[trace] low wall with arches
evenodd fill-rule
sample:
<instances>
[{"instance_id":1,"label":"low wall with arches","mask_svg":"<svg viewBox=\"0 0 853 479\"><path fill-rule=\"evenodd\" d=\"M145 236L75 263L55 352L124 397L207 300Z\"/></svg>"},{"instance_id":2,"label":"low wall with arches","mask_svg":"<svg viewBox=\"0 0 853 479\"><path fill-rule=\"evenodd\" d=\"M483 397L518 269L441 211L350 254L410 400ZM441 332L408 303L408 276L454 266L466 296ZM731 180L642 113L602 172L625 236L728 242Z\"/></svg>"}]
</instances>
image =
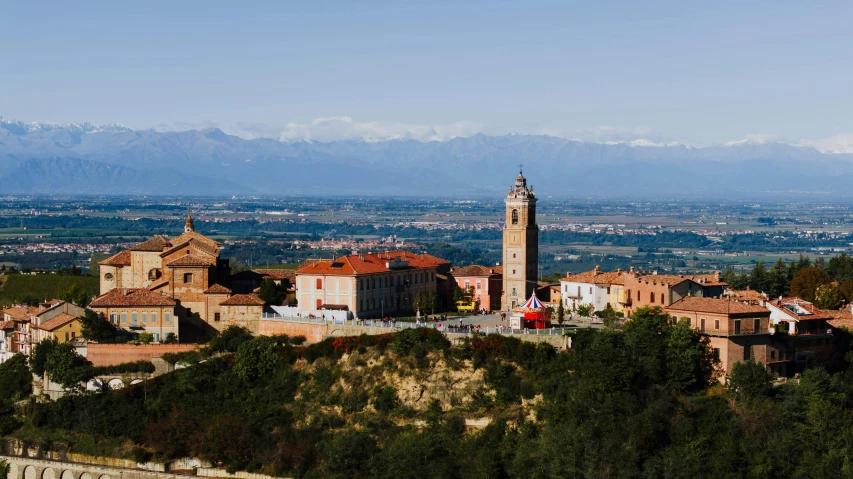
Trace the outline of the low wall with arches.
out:
<instances>
[{"instance_id":1,"label":"low wall with arches","mask_svg":"<svg viewBox=\"0 0 853 479\"><path fill-rule=\"evenodd\" d=\"M139 470L131 470L114 467L38 459L6 456L0 456L4 460L9 464L10 468L8 479L176 479L180 477L172 474Z\"/></svg>"}]
</instances>

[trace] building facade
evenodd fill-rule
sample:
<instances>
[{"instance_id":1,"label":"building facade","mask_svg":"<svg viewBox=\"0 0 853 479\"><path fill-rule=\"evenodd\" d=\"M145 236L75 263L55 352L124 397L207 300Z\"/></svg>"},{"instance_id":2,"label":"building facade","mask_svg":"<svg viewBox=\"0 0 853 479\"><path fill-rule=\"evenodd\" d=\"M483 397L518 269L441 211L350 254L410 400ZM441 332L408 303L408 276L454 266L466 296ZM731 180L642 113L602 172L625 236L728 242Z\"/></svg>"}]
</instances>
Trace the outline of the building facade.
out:
<instances>
[{"instance_id":1,"label":"building facade","mask_svg":"<svg viewBox=\"0 0 853 479\"><path fill-rule=\"evenodd\" d=\"M508 310L523 304L534 293L538 280L538 236L539 230L536 220L536 198L532 186L528 188L526 180L521 171L505 198L505 224L503 230L503 288L501 309Z\"/></svg>"},{"instance_id":2,"label":"building facade","mask_svg":"<svg viewBox=\"0 0 853 479\"><path fill-rule=\"evenodd\" d=\"M296 272L298 307L307 314L324 309L348 310L360 317L381 317L387 315L414 313L413 302L418 293L433 293L438 296L437 275L449 273L450 262L427 254L417 254L405 251L392 251L387 252L344 256L333 260L315 260L304 263Z\"/></svg>"},{"instance_id":3,"label":"building facade","mask_svg":"<svg viewBox=\"0 0 853 479\"><path fill-rule=\"evenodd\" d=\"M173 299L145 288L115 288L104 294L97 297L90 303L89 308L98 313L102 313L111 323L120 328L138 332L146 332L152 334L155 342L161 342L171 334L179 340L179 315L177 311L177 302Z\"/></svg>"},{"instance_id":4,"label":"building facade","mask_svg":"<svg viewBox=\"0 0 853 479\"><path fill-rule=\"evenodd\" d=\"M691 327L708 338L709 346L718 362L718 379L723 382L731 371L735 363L750 360L764 364L770 374L776 377L786 376L788 372L788 365L791 354L788 345L783 341L779 341L773 336L769 310L761 306L724 299L689 296L682 299L665 308L665 311L676 319L687 318Z\"/></svg>"},{"instance_id":5,"label":"building facade","mask_svg":"<svg viewBox=\"0 0 853 479\"><path fill-rule=\"evenodd\" d=\"M450 273L456 282L459 288L473 291L473 299L479 306L479 308L494 311L501 309L501 304L503 281L503 269L500 265L490 266L470 265L472 266L456 267L451 268Z\"/></svg>"}]
</instances>

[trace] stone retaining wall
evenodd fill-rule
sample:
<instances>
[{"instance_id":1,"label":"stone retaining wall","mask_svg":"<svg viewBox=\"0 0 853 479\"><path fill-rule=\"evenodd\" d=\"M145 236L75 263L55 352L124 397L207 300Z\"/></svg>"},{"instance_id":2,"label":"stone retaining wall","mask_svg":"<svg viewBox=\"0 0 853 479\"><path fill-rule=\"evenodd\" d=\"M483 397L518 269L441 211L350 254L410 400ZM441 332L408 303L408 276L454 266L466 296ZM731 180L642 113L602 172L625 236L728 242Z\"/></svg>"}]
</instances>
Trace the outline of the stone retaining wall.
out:
<instances>
[{"instance_id":1,"label":"stone retaining wall","mask_svg":"<svg viewBox=\"0 0 853 479\"><path fill-rule=\"evenodd\" d=\"M149 361L154 358L158 358L167 353L177 353L191 351L201 347L200 345L190 344L133 345L125 344L105 344L89 343L87 346L87 358L95 366L108 366L137 361L142 360Z\"/></svg>"}]
</instances>

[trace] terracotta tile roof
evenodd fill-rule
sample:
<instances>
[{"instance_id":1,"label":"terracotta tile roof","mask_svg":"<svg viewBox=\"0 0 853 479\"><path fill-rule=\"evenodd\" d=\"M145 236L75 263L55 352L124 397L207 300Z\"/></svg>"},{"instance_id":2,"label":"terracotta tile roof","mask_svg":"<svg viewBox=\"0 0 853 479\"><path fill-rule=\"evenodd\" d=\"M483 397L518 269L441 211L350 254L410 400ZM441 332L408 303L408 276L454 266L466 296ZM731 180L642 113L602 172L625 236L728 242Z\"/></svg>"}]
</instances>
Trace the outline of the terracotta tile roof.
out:
<instances>
[{"instance_id":1,"label":"terracotta tile roof","mask_svg":"<svg viewBox=\"0 0 853 479\"><path fill-rule=\"evenodd\" d=\"M3 315L8 315L13 321L23 322L21 321L29 321L29 314L27 309L19 306L15 306L2 310Z\"/></svg>"},{"instance_id":2,"label":"terracotta tile roof","mask_svg":"<svg viewBox=\"0 0 853 479\"><path fill-rule=\"evenodd\" d=\"M765 301L769 299L767 294L755 290L747 289L745 290L727 290L725 294L727 296L740 301L745 301L758 302Z\"/></svg>"},{"instance_id":3,"label":"terracotta tile roof","mask_svg":"<svg viewBox=\"0 0 853 479\"><path fill-rule=\"evenodd\" d=\"M110 307L133 306L175 306L177 303L172 299L161 295L145 288L114 288L108 292L95 298L90 304L90 307Z\"/></svg>"},{"instance_id":4,"label":"terracotta tile roof","mask_svg":"<svg viewBox=\"0 0 853 479\"><path fill-rule=\"evenodd\" d=\"M4 330L15 329L15 322L13 321L0 321L0 330Z\"/></svg>"},{"instance_id":5,"label":"terracotta tile roof","mask_svg":"<svg viewBox=\"0 0 853 479\"><path fill-rule=\"evenodd\" d=\"M292 269L253 269L252 271L266 278L277 280L283 280L285 279L292 283L295 283L296 270Z\"/></svg>"},{"instance_id":6,"label":"terracotta tile roof","mask_svg":"<svg viewBox=\"0 0 853 479\"><path fill-rule=\"evenodd\" d=\"M255 294L237 294L220 303L221 306L262 306L266 304L265 301L260 298Z\"/></svg>"},{"instance_id":7,"label":"terracotta tile roof","mask_svg":"<svg viewBox=\"0 0 853 479\"><path fill-rule=\"evenodd\" d=\"M98 262L99 265L118 266L126 266L131 265L131 250L124 250L102 261Z\"/></svg>"},{"instance_id":8,"label":"terracotta tile roof","mask_svg":"<svg viewBox=\"0 0 853 479\"><path fill-rule=\"evenodd\" d=\"M469 266L451 268L451 274L457 277L476 276L483 276L502 275L502 266L493 266L471 265Z\"/></svg>"},{"instance_id":9,"label":"terracotta tile roof","mask_svg":"<svg viewBox=\"0 0 853 479\"><path fill-rule=\"evenodd\" d=\"M55 317L39 325L38 329L46 331L52 331L61 327L71 322L79 319L78 317L65 313L61 313Z\"/></svg>"},{"instance_id":10,"label":"terracotta tile roof","mask_svg":"<svg viewBox=\"0 0 853 479\"><path fill-rule=\"evenodd\" d=\"M416 254L405 251L392 251L388 252L344 256L334 260L323 260L306 262L297 270L296 274L313 274L346 275L384 273L396 270L406 270L435 267L450 263L449 261L426 254ZM387 263L395 262L395 258L402 262L407 262L409 266L404 266L398 269L388 268Z\"/></svg>"},{"instance_id":11,"label":"terracotta tile roof","mask_svg":"<svg viewBox=\"0 0 853 479\"><path fill-rule=\"evenodd\" d=\"M215 283L204 291L202 292L205 294L229 294L233 291L228 288L217 283Z\"/></svg>"},{"instance_id":12,"label":"terracotta tile roof","mask_svg":"<svg viewBox=\"0 0 853 479\"><path fill-rule=\"evenodd\" d=\"M831 326L838 328L845 328L853 331L853 312L851 312L851 305L846 307L842 307L840 310L832 311L834 319L828 321Z\"/></svg>"},{"instance_id":13,"label":"terracotta tile roof","mask_svg":"<svg viewBox=\"0 0 853 479\"><path fill-rule=\"evenodd\" d=\"M160 252L161 252L172 244L169 241L165 236L157 235L148 240L130 248L131 251Z\"/></svg>"},{"instance_id":14,"label":"terracotta tile roof","mask_svg":"<svg viewBox=\"0 0 853 479\"><path fill-rule=\"evenodd\" d=\"M665 308L667 310L700 312L722 314L765 314L769 316L769 310L761 306L733 301L725 299L689 296L680 300Z\"/></svg>"},{"instance_id":15,"label":"terracotta tile roof","mask_svg":"<svg viewBox=\"0 0 853 479\"><path fill-rule=\"evenodd\" d=\"M603 272L598 268L585 272L566 276L560 281L570 282L592 284L622 284L622 277L625 273L621 271Z\"/></svg>"},{"instance_id":16,"label":"terracotta tile roof","mask_svg":"<svg viewBox=\"0 0 853 479\"><path fill-rule=\"evenodd\" d=\"M36 316L40 316L56 308L61 306L67 302L63 300L53 299L46 303L48 305L45 307L41 306L41 305L37 308Z\"/></svg>"},{"instance_id":17,"label":"terracotta tile roof","mask_svg":"<svg viewBox=\"0 0 853 479\"><path fill-rule=\"evenodd\" d=\"M766 302L769 307L779 311L792 319L800 321L834 319L835 315L832 311L825 311L818 308L812 303L796 297L791 297L787 298L782 298ZM797 309L802 309L806 314L801 314L795 311Z\"/></svg>"},{"instance_id":18,"label":"terracotta tile roof","mask_svg":"<svg viewBox=\"0 0 853 479\"><path fill-rule=\"evenodd\" d=\"M208 267L214 265L213 260L210 258L199 255L189 254L168 262L166 266L171 267Z\"/></svg>"},{"instance_id":19,"label":"terracotta tile roof","mask_svg":"<svg viewBox=\"0 0 853 479\"><path fill-rule=\"evenodd\" d=\"M169 284L170 280L166 278L161 278L160 280L156 281L148 286L148 290L149 289L153 291Z\"/></svg>"},{"instance_id":20,"label":"terracotta tile roof","mask_svg":"<svg viewBox=\"0 0 853 479\"><path fill-rule=\"evenodd\" d=\"M721 281L716 278L716 274L690 275L672 275L646 274L638 277L638 281L651 283L664 284L670 286L676 285L686 280L690 280L703 286L727 286L727 283Z\"/></svg>"}]
</instances>

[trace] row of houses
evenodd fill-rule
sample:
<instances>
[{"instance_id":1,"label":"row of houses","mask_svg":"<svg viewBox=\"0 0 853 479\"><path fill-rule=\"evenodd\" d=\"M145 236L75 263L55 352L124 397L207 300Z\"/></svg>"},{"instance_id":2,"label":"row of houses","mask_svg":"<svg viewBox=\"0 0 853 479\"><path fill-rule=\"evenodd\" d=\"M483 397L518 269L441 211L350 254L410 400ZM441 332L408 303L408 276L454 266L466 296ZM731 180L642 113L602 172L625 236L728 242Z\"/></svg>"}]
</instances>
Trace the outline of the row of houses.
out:
<instances>
[{"instance_id":1,"label":"row of houses","mask_svg":"<svg viewBox=\"0 0 853 479\"><path fill-rule=\"evenodd\" d=\"M29 355L33 344L51 338L61 342L73 341L81 337L81 325L79 318L83 316L84 309L62 300L55 299L42 302L36 306L13 306L0 311L0 363L4 362L13 355L19 353Z\"/></svg>"},{"instance_id":2,"label":"row of houses","mask_svg":"<svg viewBox=\"0 0 853 479\"><path fill-rule=\"evenodd\" d=\"M566 309L576 309L581 305L592 305L596 311L611 308L627 316L641 307L659 307L676 319L686 319L691 327L706 336L725 376L737 361L752 360L762 363L773 376L787 377L800 373L817 360L827 360L833 353L833 327L853 327L853 313L849 306L838 311L823 311L811 303L800 298L770 298L765 294L754 291L731 291L717 273L704 275L661 275L654 272L640 272L636 270L604 272L597 267L590 271L561 278L560 286L561 302Z\"/></svg>"}]
</instances>

